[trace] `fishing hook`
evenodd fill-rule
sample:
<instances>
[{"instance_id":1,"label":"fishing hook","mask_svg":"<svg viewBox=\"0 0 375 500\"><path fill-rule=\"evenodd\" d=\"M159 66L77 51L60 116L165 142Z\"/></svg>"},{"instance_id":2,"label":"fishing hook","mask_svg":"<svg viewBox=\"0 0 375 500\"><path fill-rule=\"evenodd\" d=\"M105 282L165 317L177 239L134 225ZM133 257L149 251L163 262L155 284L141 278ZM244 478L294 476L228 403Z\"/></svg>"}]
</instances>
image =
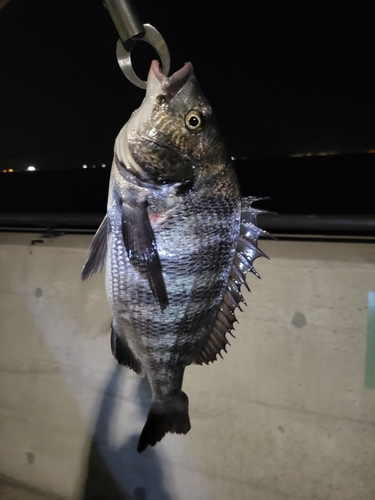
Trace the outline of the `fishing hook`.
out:
<instances>
[{"instance_id":1,"label":"fishing hook","mask_svg":"<svg viewBox=\"0 0 375 500\"><path fill-rule=\"evenodd\" d=\"M142 23L130 0L104 0L104 5L108 10L114 23L120 37L117 43L116 50L117 61L122 71L129 81L141 88L146 89L147 83L139 78L134 71L131 60L131 53L135 45L135 42L139 40L150 44L155 50L160 57L162 69L162 73L167 76L170 69L170 56L168 48L163 38L156 28L149 24L142 24Z\"/></svg>"}]
</instances>

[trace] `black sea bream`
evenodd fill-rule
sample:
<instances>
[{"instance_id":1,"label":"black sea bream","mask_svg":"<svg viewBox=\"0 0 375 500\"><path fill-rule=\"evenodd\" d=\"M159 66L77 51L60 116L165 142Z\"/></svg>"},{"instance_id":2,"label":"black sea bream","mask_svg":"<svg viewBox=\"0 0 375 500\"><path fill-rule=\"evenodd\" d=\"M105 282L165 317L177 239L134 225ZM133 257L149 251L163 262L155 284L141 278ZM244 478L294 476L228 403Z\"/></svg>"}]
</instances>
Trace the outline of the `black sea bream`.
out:
<instances>
[{"instance_id":1,"label":"black sea bream","mask_svg":"<svg viewBox=\"0 0 375 500\"><path fill-rule=\"evenodd\" d=\"M158 62L154 61L151 66L145 98L140 108L135 111L116 139L109 191L107 213L91 244L88 259L82 272L82 279L86 279L106 264L106 289L113 316L111 339L112 352L118 362L147 377L152 390L152 403L138 445L139 452L161 440L166 432L186 434L190 428L187 395L181 390L185 367L193 363L201 364L213 361L227 343L226 334L232 330L235 309L243 299L240 289L245 284L245 274L250 271L257 275L252 265L255 258L264 254L258 249L257 240L262 231L255 226L258 211L251 206L255 198L241 199L238 181L211 107L201 91L190 62L169 78L161 74Z\"/></svg>"}]
</instances>

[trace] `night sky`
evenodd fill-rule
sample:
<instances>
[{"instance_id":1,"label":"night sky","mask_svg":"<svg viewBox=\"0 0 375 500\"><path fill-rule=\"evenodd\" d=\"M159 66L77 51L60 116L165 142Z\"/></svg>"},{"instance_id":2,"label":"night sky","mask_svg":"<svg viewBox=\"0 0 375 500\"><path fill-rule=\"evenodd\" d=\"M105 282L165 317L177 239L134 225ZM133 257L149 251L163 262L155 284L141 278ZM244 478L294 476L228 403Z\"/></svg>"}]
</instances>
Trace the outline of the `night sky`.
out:
<instances>
[{"instance_id":1,"label":"night sky","mask_svg":"<svg viewBox=\"0 0 375 500\"><path fill-rule=\"evenodd\" d=\"M143 22L150 22L163 34L171 53L173 72L189 60L193 63L200 84L214 108L233 155L258 158L329 151L351 152L375 149L375 85L374 2L343 1L303 2L260 1L256 2L233 1L224 3L225 9L212 1L132 0ZM143 98L144 92L127 81L116 64L115 47L118 36L109 14L100 0L13 0L0 10L0 166L21 165L40 159L43 168L78 168L80 161L99 162L111 156L113 143L117 133ZM153 55L145 44L139 43L133 59L140 76L145 78Z\"/></svg>"}]
</instances>

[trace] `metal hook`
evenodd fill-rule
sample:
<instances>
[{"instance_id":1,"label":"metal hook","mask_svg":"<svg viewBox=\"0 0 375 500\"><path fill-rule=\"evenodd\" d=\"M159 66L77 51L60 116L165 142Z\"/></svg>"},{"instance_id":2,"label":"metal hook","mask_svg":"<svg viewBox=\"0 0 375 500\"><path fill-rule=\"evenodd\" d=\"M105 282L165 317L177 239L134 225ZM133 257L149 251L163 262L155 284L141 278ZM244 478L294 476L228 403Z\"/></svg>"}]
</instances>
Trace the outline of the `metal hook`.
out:
<instances>
[{"instance_id":1,"label":"metal hook","mask_svg":"<svg viewBox=\"0 0 375 500\"><path fill-rule=\"evenodd\" d=\"M145 31L145 35L139 40L149 43L155 50L158 54L161 60L162 70L163 74L168 75L170 68L170 55L166 44L160 33L152 26L148 24L144 24ZM120 40L118 40L116 50L117 60L120 67L123 72L130 82L137 86L144 89L147 87L147 82L140 79L135 73L132 66L131 57L131 51L127 51Z\"/></svg>"},{"instance_id":2,"label":"metal hook","mask_svg":"<svg viewBox=\"0 0 375 500\"><path fill-rule=\"evenodd\" d=\"M146 89L147 83L139 78L135 73L132 66L131 57L131 52L135 46L135 41L140 40L150 44L155 50L160 57L163 74L168 75L170 68L170 56L168 48L165 41L157 29L149 24L142 24L136 12L132 6L130 0L105 0L105 5L108 9L113 21L120 36L120 40L117 42L116 53L119 66L127 78L135 85L141 88Z\"/></svg>"}]
</instances>

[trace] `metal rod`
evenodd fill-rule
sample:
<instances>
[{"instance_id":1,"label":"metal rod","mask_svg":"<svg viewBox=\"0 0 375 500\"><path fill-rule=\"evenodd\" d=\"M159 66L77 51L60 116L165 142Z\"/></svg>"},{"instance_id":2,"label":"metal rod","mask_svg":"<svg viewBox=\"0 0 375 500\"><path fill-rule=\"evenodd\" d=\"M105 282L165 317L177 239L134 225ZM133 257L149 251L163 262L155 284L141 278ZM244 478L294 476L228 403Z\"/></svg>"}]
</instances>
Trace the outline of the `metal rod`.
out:
<instances>
[{"instance_id":1,"label":"metal rod","mask_svg":"<svg viewBox=\"0 0 375 500\"><path fill-rule=\"evenodd\" d=\"M349 232L358 234L359 233L367 234L371 233L375 235L375 215L300 215L296 214L276 215L267 214L260 217L259 224L266 230L276 232L280 231L287 232L328 232L345 234Z\"/></svg>"},{"instance_id":2,"label":"metal rod","mask_svg":"<svg viewBox=\"0 0 375 500\"><path fill-rule=\"evenodd\" d=\"M135 42L131 39L141 36L146 32L138 14L134 8L130 0L105 0L105 4L107 7L122 42L126 50L130 50Z\"/></svg>"}]
</instances>

